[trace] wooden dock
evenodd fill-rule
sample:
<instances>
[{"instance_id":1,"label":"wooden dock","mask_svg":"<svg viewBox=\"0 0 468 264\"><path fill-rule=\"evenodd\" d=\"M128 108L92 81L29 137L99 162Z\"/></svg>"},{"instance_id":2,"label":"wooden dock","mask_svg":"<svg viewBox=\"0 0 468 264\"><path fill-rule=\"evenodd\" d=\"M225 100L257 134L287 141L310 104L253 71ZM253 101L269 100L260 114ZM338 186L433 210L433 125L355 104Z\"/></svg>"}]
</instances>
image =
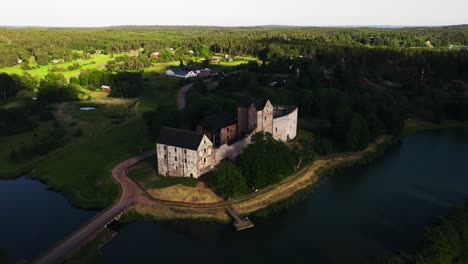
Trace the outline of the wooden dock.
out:
<instances>
[{"instance_id":1,"label":"wooden dock","mask_svg":"<svg viewBox=\"0 0 468 264\"><path fill-rule=\"evenodd\" d=\"M254 227L254 225L247 217L243 219L241 218L235 210L235 209L231 207L227 207L226 210L227 213L233 218L234 222L233 224L235 229L238 231Z\"/></svg>"}]
</instances>

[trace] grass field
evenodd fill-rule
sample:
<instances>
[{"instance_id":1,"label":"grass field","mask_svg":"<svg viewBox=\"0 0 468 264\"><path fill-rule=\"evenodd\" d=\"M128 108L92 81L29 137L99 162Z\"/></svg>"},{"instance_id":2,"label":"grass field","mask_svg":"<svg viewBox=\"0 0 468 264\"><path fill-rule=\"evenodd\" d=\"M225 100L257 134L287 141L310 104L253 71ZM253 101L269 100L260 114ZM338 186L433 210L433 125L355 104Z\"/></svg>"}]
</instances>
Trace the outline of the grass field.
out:
<instances>
[{"instance_id":1,"label":"grass field","mask_svg":"<svg viewBox=\"0 0 468 264\"><path fill-rule=\"evenodd\" d=\"M154 147L152 140L141 116L141 112L154 109L155 106L165 104L176 105L176 97L178 80L164 79L150 79L145 81L144 92L138 101L108 98L101 92L92 92L91 94L94 99L90 101L68 102L57 105L55 112L58 120L70 131L78 127L82 128L84 135L79 138L72 138L66 146L47 156L37 160L26 162L22 167L25 172L33 168L32 177L44 181L50 188L60 191L77 206L87 208L104 208L113 202L119 194L119 188L111 176L111 170L115 165L124 160ZM25 137L31 137L32 132L12 137L3 137L0 142L10 142L10 148ZM19 166L0 163L0 173L10 170L11 175L17 176ZM96 111L84 112L79 110L79 106L91 106L96 107ZM4 151L3 155L7 155L9 151ZM165 186L166 182L159 182Z\"/></svg>"},{"instance_id":2,"label":"grass field","mask_svg":"<svg viewBox=\"0 0 468 264\"><path fill-rule=\"evenodd\" d=\"M75 205L86 208L103 208L111 204L118 196L119 192L119 188L111 176L111 169L120 162L145 150L149 149L154 145L149 140L142 119L138 116L118 125L111 126L104 132L90 138L85 142L68 147L56 154L39 163L33 171L32 177L45 181L50 188L62 191L72 202Z\"/></svg>"},{"instance_id":3,"label":"grass field","mask_svg":"<svg viewBox=\"0 0 468 264\"><path fill-rule=\"evenodd\" d=\"M181 86L179 84L180 80L175 78L160 78L154 79L150 77L144 82L144 90L141 96L141 100L139 106L139 111L143 112L152 111L157 107L161 105L168 106L175 106L177 102L176 101L176 97L178 90ZM150 73L145 75L150 76Z\"/></svg>"},{"instance_id":4,"label":"grass field","mask_svg":"<svg viewBox=\"0 0 468 264\"><path fill-rule=\"evenodd\" d=\"M66 143L65 147L85 141L90 137L94 136L113 124L120 123L130 114L129 107L133 105L136 100L126 100L110 98L96 100L91 102L80 101L78 102L68 102L54 105L53 112L57 120L44 122L36 119L35 121L39 124L37 128L29 132L7 137L0 137L0 167L0 178L4 178L15 177L25 173L31 171L36 163L45 158L54 154L55 152L30 158L22 158L19 162L11 163L8 158L10 153L14 150L18 151L22 146L31 146L38 140L36 138L47 137L50 130L58 126L66 130ZM91 106L96 107L95 111L84 112L79 109L82 106ZM94 92L94 97L102 96L103 92ZM79 137L77 131L81 131Z\"/></svg>"},{"instance_id":5,"label":"grass field","mask_svg":"<svg viewBox=\"0 0 468 264\"><path fill-rule=\"evenodd\" d=\"M83 65L82 68L71 71L58 72L68 78L79 74L82 70L95 69L104 64L108 61L112 59L109 55L100 54L92 55L92 58L85 60L69 62L54 64L50 63L49 65L45 66L41 66L37 69L25 70L27 71L21 69L20 65L12 66L10 67L0 68L0 72L4 72L10 74L17 74L21 75L25 72L27 72L34 76L42 78L48 74L50 69L55 66L62 68L65 68L76 63Z\"/></svg>"}]
</instances>

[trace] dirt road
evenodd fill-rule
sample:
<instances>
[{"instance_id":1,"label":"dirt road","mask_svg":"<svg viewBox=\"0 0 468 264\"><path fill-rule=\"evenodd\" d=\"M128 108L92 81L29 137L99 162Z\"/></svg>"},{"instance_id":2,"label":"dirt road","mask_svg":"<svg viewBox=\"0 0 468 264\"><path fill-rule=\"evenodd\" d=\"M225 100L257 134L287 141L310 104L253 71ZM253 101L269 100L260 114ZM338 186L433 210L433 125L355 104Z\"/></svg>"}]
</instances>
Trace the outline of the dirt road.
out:
<instances>
[{"instance_id":1,"label":"dirt road","mask_svg":"<svg viewBox=\"0 0 468 264\"><path fill-rule=\"evenodd\" d=\"M113 178L121 185L121 195L118 201L108 208L95 216L84 225L32 263L39 264L49 264L60 263L73 252L77 252L80 248L95 237L96 235L103 227L107 223L130 206L137 201L142 199L138 196L142 195L138 186L126 176L126 170L130 167L154 154L153 150L125 161L119 164L113 169L112 174Z\"/></svg>"},{"instance_id":2,"label":"dirt road","mask_svg":"<svg viewBox=\"0 0 468 264\"><path fill-rule=\"evenodd\" d=\"M193 85L193 83L190 83L180 88L177 95L177 102L179 110L181 110L185 109L185 104L186 106L185 99L186 93L188 92Z\"/></svg>"}]
</instances>

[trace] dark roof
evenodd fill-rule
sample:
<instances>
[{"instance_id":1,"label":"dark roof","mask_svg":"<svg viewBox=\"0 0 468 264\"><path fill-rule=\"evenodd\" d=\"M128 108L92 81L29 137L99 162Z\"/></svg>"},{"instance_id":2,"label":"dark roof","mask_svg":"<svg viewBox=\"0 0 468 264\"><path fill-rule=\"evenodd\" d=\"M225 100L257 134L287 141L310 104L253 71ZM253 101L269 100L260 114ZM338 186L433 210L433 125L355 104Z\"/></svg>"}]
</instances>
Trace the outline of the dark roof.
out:
<instances>
[{"instance_id":1,"label":"dark roof","mask_svg":"<svg viewBox=\"0 0 468 264\"><path fill-rule=\"evenodd\" d=\"M273 105L274 109L274 118L276 118L288 115L298 108L297 106L287 105Z\"/></svg>"},{"instance_id":2,"label":"dark roof","mask_svg":"<svg viewBox=\"0 0 468 264\"><path fill-rule=\"evenodd\" d=\"M249 107L251 105L252 101L253 100L249 97L241 97L238 102L238 106L241 107Z\"/></svg>"},{"instance_id":3,"label":"dark roof","mask_svg":"<svg viewBox=\"0 0 468 264\"><path fill-rule=\"evenodd\" d=\"M256 109L258 110L262 110L264 109L266 104L268 100L268 99L262 97L258 97L253 100L253 104L254 104Z\"/></svg>"},{"instance_id":4,"label":"dark roof","mask_svg":"<svg viewBox=\"0 0 468 264\"><path fill-rule=\"evenodd\" d=\"M183 130L174 128L164 127L160 129L160 134L157 140L157 143L172 146L193 150L197 150L199 146L204 135L201 135L193 131Z\"/></svg>"},{"instance_id":5,"label":"dark roof","mask_svg":"<svg viewBox=\"0 0 468 264\"><path fill-rule=\"evenodd\" d=\"M190 72L181 69L179 68L172 68L171 70L176 74L174 75L179 75L184 76L188 74Z\"/></svg>"},{"instance_id":6,"label":"dark roof","mask_svg":"<svg viewBox=\"0 0 468 264\"><path fill-rule=\"evenodd\" d=\"M236 124L236 120L230 115L226 113L220 113L213 115L209 116L204 119L206 124L207 125L212 129L220 129Z\"/></svg>"},{"instance_id":7,"label":"dark roof","mask_svg":"<svg viewBox=\"0 0 468 264\"><path fill-rule=\"evenodd\" d=\"M251 107L249 106L253 103L256 109L259 110L263 110L268 100L268 99L261 97L251 98L247 97L243 97L239 99L238 104L239 107Z\"/></svg>"}]
</instances>

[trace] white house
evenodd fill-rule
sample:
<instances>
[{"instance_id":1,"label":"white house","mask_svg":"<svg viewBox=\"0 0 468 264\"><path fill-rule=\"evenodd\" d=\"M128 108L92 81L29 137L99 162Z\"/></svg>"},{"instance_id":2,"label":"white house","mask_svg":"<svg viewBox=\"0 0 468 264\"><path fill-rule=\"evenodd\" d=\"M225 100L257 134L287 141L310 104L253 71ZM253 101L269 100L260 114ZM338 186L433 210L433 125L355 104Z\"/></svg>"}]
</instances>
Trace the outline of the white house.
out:
<instances>
[{"instance_id":1,"label":"white house","mask_svg":"<svg viewBox=\"0 0 468 264\"><path fill-rule=\"evenodd\" d=\"M186 71L181 69L175 68L171 69L169 69L166 73L167 76L172 76L182 78L190 78L197 77L197 73L196 73L193 71Z\"/></svg>"}]
</instances>

